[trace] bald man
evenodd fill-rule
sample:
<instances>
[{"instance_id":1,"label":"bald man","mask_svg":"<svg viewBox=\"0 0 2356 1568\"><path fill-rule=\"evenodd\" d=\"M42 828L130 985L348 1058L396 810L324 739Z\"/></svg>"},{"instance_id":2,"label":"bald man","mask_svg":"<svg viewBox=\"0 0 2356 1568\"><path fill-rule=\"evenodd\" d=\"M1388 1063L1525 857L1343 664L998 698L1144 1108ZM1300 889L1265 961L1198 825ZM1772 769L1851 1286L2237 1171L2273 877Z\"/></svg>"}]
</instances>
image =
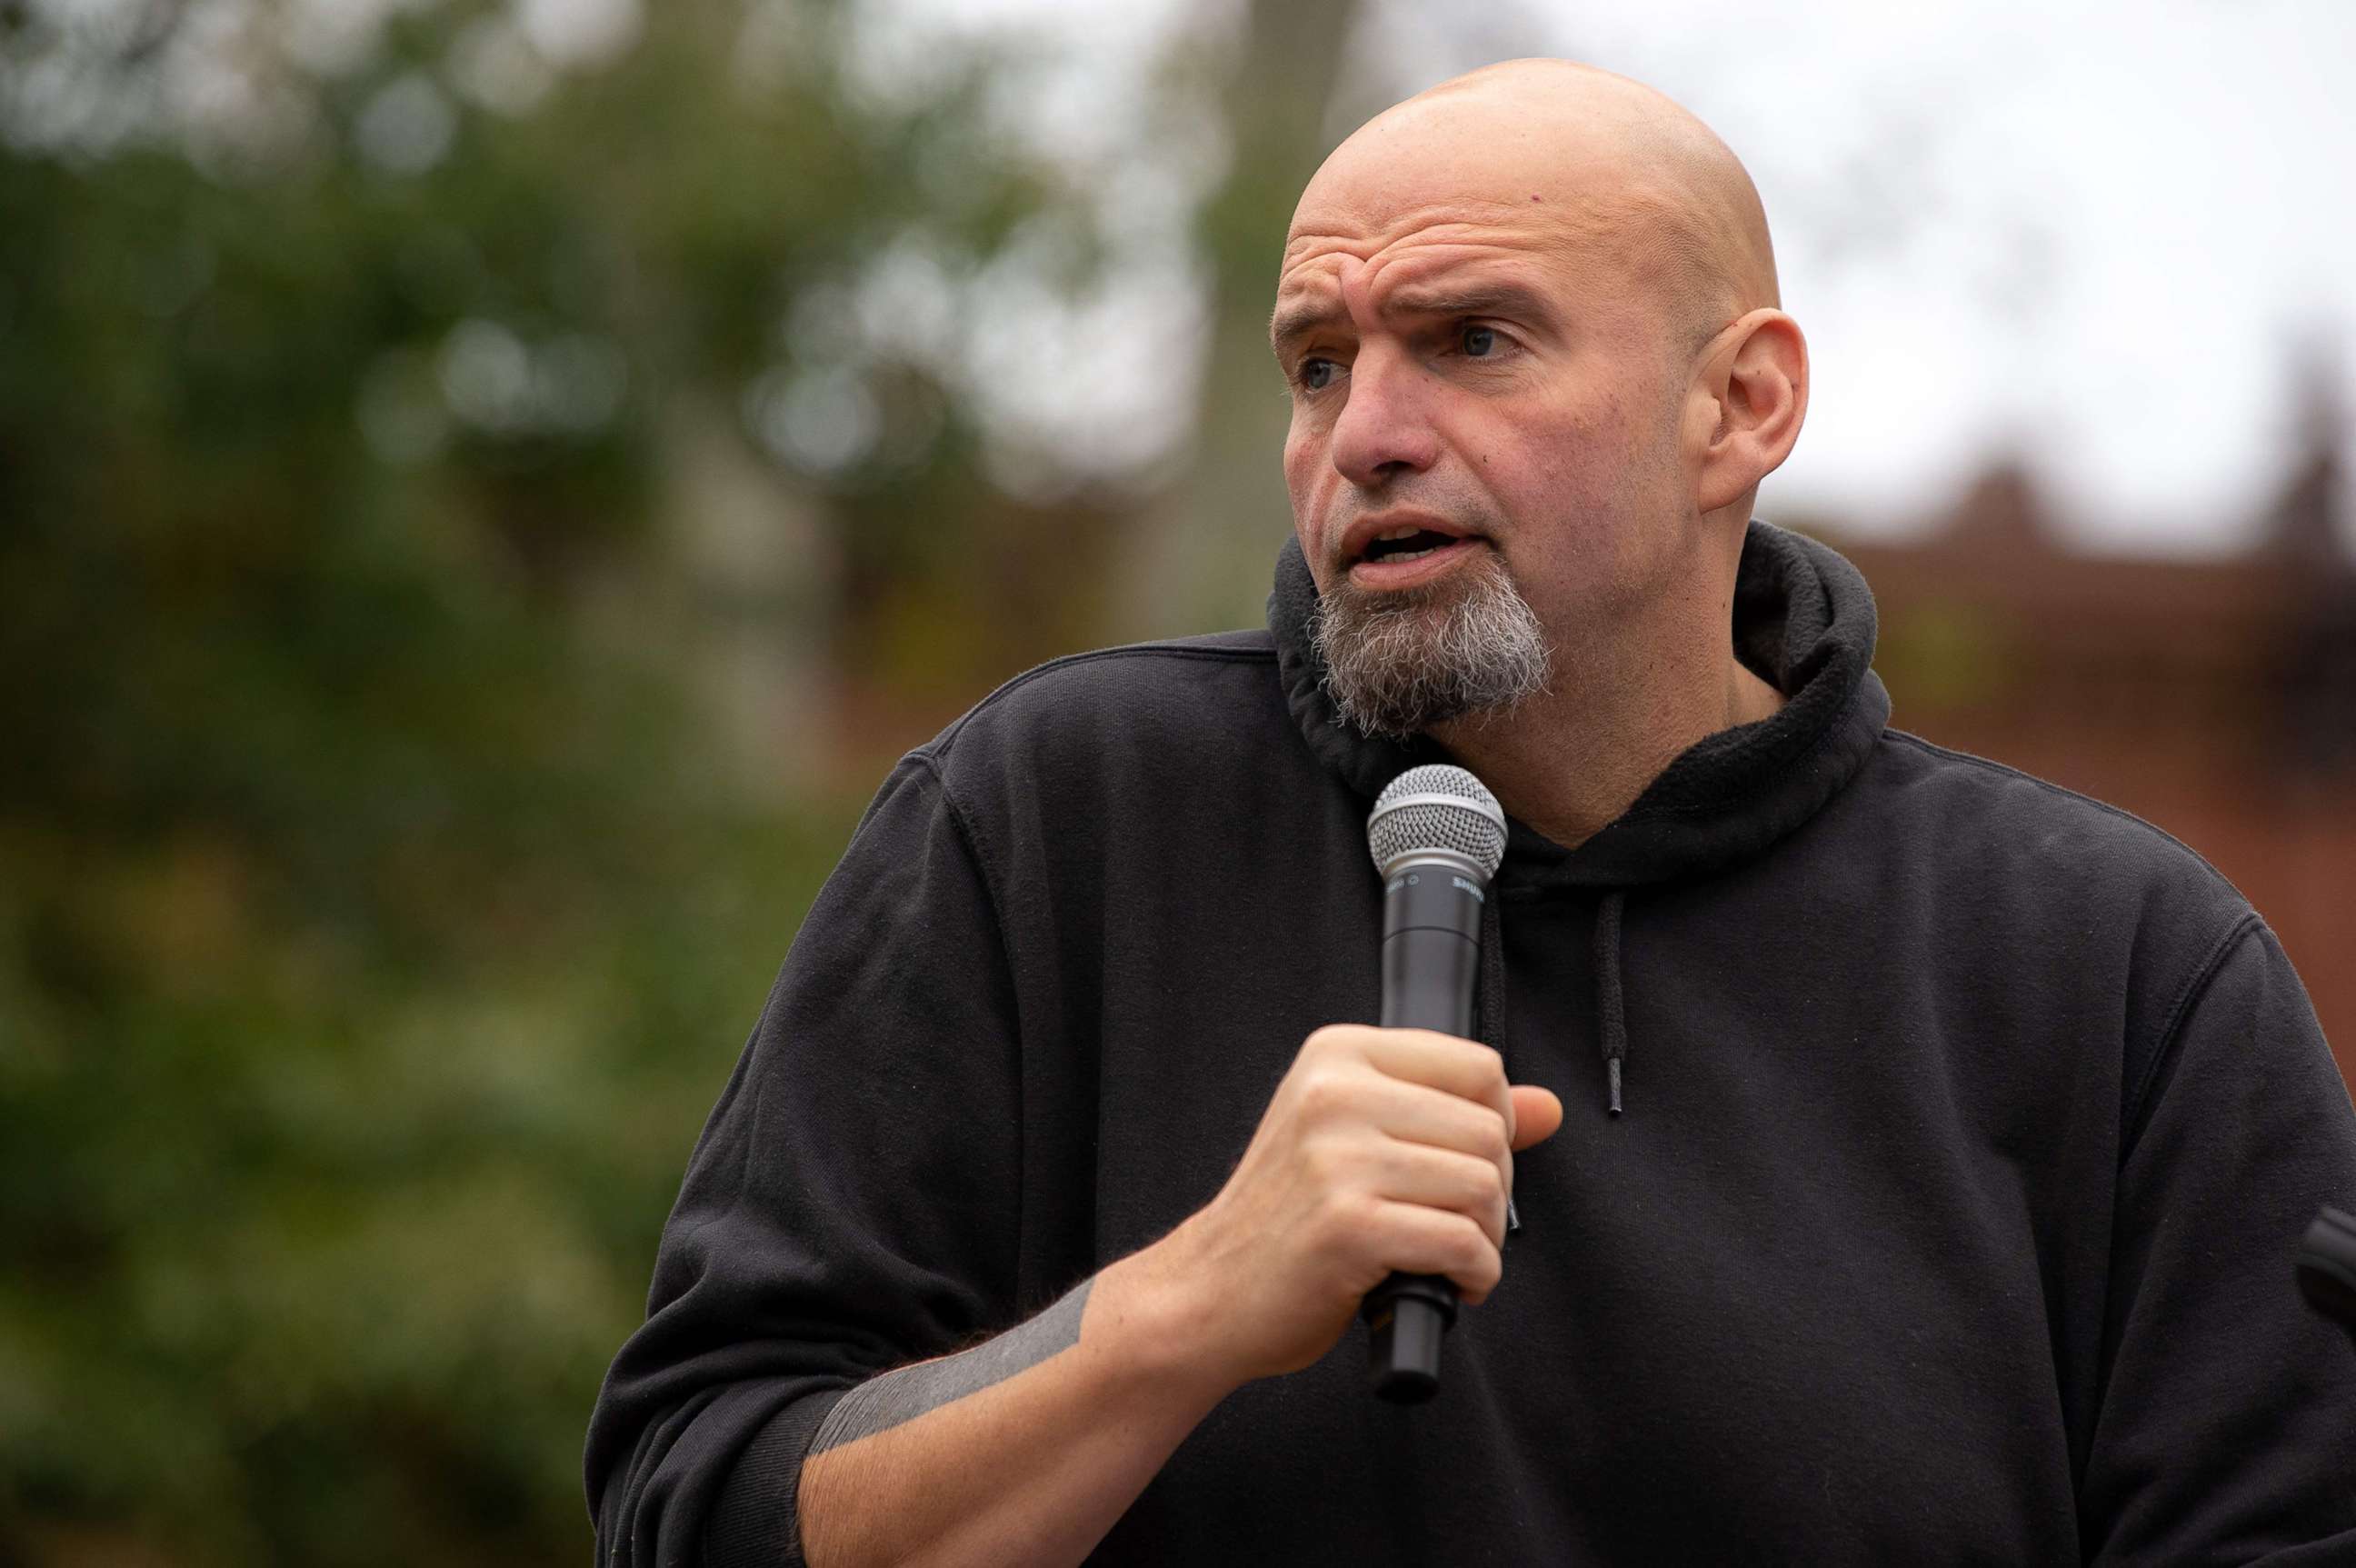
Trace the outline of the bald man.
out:
<instances>
[{"instance_id":1,"label":"bald man","mask_svg":"<svg viewBox=\"0 0 2356 1568\"><path fill-rule=\"evenodd\" d=\"M1310 182L1285 242L1270 335L1293 401L1283 461L1297 526L1280 559L1268 629L1077 655L1012 682L894 769L810 916L697 1149L661 1245L648 1322L617 1357L594 1415L586 1467L603 1564L867 1564L2356 1562L2356 1357L2293 1293L2289 1258L2318 1202L2356 1195L2356 1116L2280 947L2239 895L2182 847L2124 814L1889 728L1866 585L1832 552L1751 519L1757 489L1800 435L1809 372L1750 179L1709 130L1648 88L1566 62L1516 61L1444 84L1370 122ZM1375 1027L1382 893L1363 838L1369 801L1406 767L1444 758L1483 777L1512 819L1486 904L1476 1040ZM1448 1276L1462 1296L1435 1402L1401 1408L1368 1397L1361 1300L1393 1271Z\"/></svg>"}]
</instances>

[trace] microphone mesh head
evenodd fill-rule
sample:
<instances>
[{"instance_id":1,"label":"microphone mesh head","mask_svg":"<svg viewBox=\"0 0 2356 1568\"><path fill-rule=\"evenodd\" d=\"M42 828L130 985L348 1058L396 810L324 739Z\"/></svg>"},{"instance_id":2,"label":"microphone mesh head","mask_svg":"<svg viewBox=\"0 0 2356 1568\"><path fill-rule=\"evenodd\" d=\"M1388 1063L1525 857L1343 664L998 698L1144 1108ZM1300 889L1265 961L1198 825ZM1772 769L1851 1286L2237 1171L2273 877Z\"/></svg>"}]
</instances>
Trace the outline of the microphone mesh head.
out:
<instances>
[{"instance_id":1,"label":"microphone mesh head","mask_svg":"<svg viewBox=\"0 0 2356 1568\"><path fill-rule=\"evenodd\" d=\"M1480 868L1483 882L1494 875L1505 853L1506 832L1504 811L1489 790L1469 770L1451 765L1436 764L1417 767L1400 774L1382 791L1368 820L1369 848L1376 868L1382 872L1401 856L1417 850L1443 850L1468 859Z\"/></svg>"}]
</instances>

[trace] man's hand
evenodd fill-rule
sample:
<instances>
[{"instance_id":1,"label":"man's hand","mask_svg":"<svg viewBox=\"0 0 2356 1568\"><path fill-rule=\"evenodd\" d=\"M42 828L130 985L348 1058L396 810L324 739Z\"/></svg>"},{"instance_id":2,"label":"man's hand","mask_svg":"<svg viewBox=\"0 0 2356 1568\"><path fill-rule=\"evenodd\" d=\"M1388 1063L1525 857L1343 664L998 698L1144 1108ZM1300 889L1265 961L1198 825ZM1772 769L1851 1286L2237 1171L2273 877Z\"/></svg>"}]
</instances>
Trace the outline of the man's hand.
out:
<instances>
[{"instance_id":1,"label":"man's hand","mask_svg":"<svg viewBox=\"0 0 2356 1568\"><path fill-rule=\"evenodd\" d=\"M1428 1031L1333 1025L1311 1035L1278 1089L1235 1173L1210 1204L1129 1263L1170 1291L1192 1298L1209 1340L1202 1351L1233 1384L1299 1369L1319 1359L1345 1332L1364 1295L1394 1271L1450 1276L1466 1305L1477 1305L1498 1283L1514 1152L1549 1137L1563 1121L1560 1101L1546 1089L1507 1085L1500 1056L1483 1045Z\"/></svg>"},{"instance_id":2,"label":"man's hand","mask_svg":"<svg viewBox=\"0 0 2356 1568\"><path fill-rule=\"evenodd\" d=\"M1035 1320L1053 1333L1003 1336L962 1356L997 1355L979 1388L810 1455L798 1478L799 1520L807 1560L819 1568L867 1563L1078 1563L1204 1416L1240 1383L1307 1367L1337 1342L1367 1292L1394 1270L1450 1275L1472 1305L1496 1284L1513 1152L1553 1133L1563 1116L1550 1091L1506 1085L1500 1058L1488 1047L1436 1033L1335 1026L1312 1035L1278 1089L1240 1164L1216 1197L1162 1240L1103 1268L1087 1286L1077 1325Z\"/></svg>"}]
</instances>

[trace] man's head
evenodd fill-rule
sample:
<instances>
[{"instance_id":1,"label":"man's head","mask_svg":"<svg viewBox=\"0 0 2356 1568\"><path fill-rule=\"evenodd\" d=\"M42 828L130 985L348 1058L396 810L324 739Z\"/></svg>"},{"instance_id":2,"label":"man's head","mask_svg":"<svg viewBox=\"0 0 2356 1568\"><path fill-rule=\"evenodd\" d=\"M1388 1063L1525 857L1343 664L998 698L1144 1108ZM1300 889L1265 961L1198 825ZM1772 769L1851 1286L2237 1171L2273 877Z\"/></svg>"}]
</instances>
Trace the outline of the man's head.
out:
<instances>
[{"instance_id":1,"label":"man's head","mask_svg":"<svg viewBox=\"0 0 2356 1568\"><path fill-rule=\"evenodd\" d=\"M1522 59L1472 72L1392 108L1343 143L1304 190L1288 237L1271 336L1294 398L1284 462L1299 533L1323 604L1319 634L1344 710L1369 729L1402 734L1529 697L1549 682L1576 683L1674 639L1726 635L1734 567L1758 481L1788 454L1805 410L1806 350L1795 324L1782 313L1764 214L1740 163L1699 121L1650 88L1571 62Z\"/></svg>"}]
</instances>

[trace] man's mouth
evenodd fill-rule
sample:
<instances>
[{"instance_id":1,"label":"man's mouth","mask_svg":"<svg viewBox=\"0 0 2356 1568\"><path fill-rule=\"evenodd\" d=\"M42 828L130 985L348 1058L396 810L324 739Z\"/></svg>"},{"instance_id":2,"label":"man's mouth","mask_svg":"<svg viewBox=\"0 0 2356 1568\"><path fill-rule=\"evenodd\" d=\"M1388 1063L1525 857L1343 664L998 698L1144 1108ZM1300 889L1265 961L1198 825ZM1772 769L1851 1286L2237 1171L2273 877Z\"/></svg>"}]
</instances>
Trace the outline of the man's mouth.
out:
<instances>
[{"instance_id":1,"label":"man's mouth","mask_svg":"<svg viewBox=\"0 0 2356 1568\"><path fill-rule=\"evenodd\" d=\"M1408 516L1389 526L1369 528L1364 521L1355 526L1344 552L1349 581L1366 590L1408 589L1436 580L1487 543L1481 536L1456 532L1449 526L1430 526Z\"/></svg>"},{"instance_id":2,"label":"man's mouth","mask_svg":"<svg viewBox=\"0 0 2356 1568\"><path fill-rule=\"evenodd\" d=\"M1461 537L1429 529L1405 528L1386 532L1370 540L1359 557L1359 561L1375 563L1412 561L1462 541Z\"/></svg>"}]
</instances>

